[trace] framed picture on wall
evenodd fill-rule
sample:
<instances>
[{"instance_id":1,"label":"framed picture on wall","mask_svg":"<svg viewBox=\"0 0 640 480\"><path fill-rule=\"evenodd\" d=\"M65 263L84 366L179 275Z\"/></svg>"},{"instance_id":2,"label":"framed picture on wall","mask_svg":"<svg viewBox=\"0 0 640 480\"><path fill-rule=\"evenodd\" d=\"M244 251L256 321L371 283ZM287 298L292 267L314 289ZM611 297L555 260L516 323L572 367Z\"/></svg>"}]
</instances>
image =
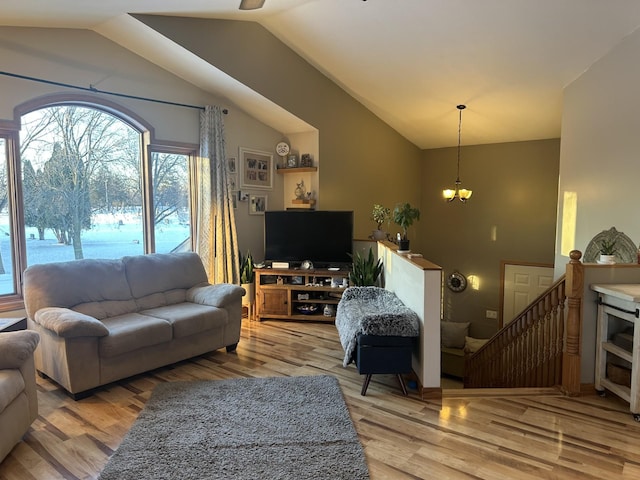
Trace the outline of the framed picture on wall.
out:
<instances>
[{"instance_id":1,"label":"framed picture on wall","mask_svg":"<svg viewBox=\"0 0 640 480\"><path fill-rule=\"evenodd\" d=\"M267 207L267 195L253 195L253 194L249 196L249 215L264 215Z\"/></svg>"},{"instance_id":2,"label":"framed picture on wall","mask_svg":"<svg viewBox=\"0 0 640 480\"><path fill-rule=\"evenodd\" d=\"M240 168L240 188L265 189L272 189L273 185L273 155L268 152L260 151L241 147L239 148Z\"/></svg>"}]
</instances>

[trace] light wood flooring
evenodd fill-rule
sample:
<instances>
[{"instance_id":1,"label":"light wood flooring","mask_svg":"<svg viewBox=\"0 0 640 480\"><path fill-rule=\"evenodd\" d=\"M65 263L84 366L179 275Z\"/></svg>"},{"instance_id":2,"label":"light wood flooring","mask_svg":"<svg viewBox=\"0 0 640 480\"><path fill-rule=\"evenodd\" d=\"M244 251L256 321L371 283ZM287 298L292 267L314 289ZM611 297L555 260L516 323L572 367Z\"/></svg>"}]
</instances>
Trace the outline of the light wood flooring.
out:
<instances>
[{"instance_id":1,"label":"light wood flooring","mask_svg":"<svg viewBox=\"0 0 640 480\"><path fill-rule=\"evenodd\" d=\"M331 374L339 379L354 423L364 447L372 479L595 479L640 478L640 425L633 420L626 403L613 396L601 397L594 395L572 398L556 395L519 394L512 390L473 391L457 389L445 390L442 401L422 401L414 391L404 398L393 376L374 376L366 396L360 396L362 379L353 365L342 368L342 349L334 326L330 324L289 323L272 321L260 323L245 320L238 352L228 354L223 350L128 379L98 390L92 397L75 402L50 381L38 379L40 414L25 438L0 465L0 479L95 479L140 412L156 383L176 380Z\"/></svg>"}]
</instances>

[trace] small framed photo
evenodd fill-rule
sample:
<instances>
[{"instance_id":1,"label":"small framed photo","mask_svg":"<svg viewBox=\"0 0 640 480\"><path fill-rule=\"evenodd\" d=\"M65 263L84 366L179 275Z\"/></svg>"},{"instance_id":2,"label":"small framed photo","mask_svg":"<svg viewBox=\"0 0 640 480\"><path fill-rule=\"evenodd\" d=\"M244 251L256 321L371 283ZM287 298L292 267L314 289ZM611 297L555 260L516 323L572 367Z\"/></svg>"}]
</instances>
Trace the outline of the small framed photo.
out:
<instances>
[{"instance_id":1,"label":"small framed photo","mask_svg":"<svg viewBox=\"0 0 640 480\"><path fill-rule=\"evenodd\" d=\"M227 172L230 174L234 174L237 173L237 162L235 157L227 158L228 166Z\"/></svg>"},{"instance_id":2,"label":"small framed photo","mask_svg":"<svg viewBox=\"0 0 640 480\"><path fill-rule=\"evenodd\" d=\"M245 191L238 191L238 200L243 202L248 201L249 197L249 194Z\"/></svg>"},{"instance_id":3,"label":"small framed photo","mask_svg":"<svg viewBox=\"0 0 640 480\"><path fill-rule=\"evenodd\" d=\"M298 167L298 162L297 155L293 154L291 155L289 155L287 161L287 168L294 168Z\"/></svg>"},{"instance_id":4,"label":"small framed photo","mask_svg":"<svg viewBox=\"0 0 640 480\"><path fill-rule=\"evenodd\" d=\"M303 167L312 167L313 165L313 160L311 154L303 154L301 155L300 166Z\"/></svg>"},{"instance_id":5,"label":"small framed photo","mask_svg":"<svg viewBox=\"0 0 640 480\"><path fill-rule=\"evenodd\" d=\"M264 215L267 208L267 195L253 195L253 194L249 196L249 215Z\"/></svg>"},{"instance_id":6,"label":"small framed photo","mask_svg":"<svg viewBox=\"0 0 640 480\"><path fill-rule=\"evenodd\" d=\"M240 187L252 189L273 189L273 156L271 153L239 147L240 165Z\"/></svg>"}]
</instances>

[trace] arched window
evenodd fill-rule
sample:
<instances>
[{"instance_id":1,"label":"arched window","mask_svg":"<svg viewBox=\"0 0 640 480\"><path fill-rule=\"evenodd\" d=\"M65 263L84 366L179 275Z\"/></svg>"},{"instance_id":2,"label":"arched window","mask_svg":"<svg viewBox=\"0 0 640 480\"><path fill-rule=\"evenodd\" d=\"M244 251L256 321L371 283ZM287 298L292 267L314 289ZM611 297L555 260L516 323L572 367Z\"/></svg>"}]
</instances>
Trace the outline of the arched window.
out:
<instances>
[{"instance_id":1,"label":"arched window","mask_svg":"<svg viewBox=\"0 0 640 480\"><path fill-rule=\"evenodd\" d=\"M111 258L155 252L168 252L192 249L192 234L190 182L196 146L190 145L153 142L153 129L142 121L114 104L97 104L75 97L62 99L58 96L18 108L19 133L0 128L0 146L7 156L0 169L3 180L0 184L0 300L20 299L21 291L21 274L28 265L88 258Z\"/></svg>"}]
</instances>

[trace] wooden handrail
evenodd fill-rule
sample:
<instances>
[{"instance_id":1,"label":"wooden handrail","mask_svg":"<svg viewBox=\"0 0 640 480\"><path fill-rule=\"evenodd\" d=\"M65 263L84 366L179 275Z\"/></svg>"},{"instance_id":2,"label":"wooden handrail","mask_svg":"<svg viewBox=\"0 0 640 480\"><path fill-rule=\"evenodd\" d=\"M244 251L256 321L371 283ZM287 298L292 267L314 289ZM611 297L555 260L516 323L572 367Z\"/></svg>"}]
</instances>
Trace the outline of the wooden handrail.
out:
<instances>
[{"instance_id":1,"label":"wooden handrail","mask_svg":"<svg viewBox=\"0 0 640 480\"><path fill-rule=\"evenodd\" d=\"M507 324L476 352L465 356L465 371L464 384L466 388L495 388L544 387L562 386L563 391L568 394L578 394L580 389L580 328L582 293L582 277L583 267L580 261L581 253L573 250L570 255L571 260L567 267L567 274L560 278L514 319ZM568 307L566 329L565 326L565 302ZM565 348L565 329L567 341Z\"/></svg>"}]
</instances>

